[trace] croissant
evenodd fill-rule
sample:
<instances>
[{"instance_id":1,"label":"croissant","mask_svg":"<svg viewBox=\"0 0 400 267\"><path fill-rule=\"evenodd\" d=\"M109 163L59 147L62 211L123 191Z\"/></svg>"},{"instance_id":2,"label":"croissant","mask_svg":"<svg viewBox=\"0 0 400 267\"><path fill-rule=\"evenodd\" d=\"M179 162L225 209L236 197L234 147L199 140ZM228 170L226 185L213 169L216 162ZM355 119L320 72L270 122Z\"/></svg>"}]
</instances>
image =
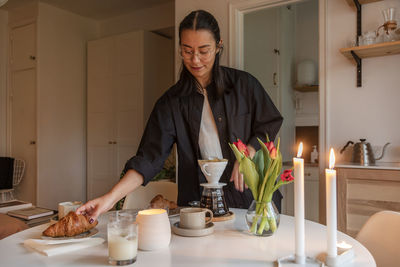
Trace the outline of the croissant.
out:
<instances>
[{"instance_id":1,"label":"croissant","mask_svg":"<svg viewBox=\"0 0 400 267\"><path fill-rule=\"evenodd\" d=\"M150 203L152 209L153 208L160 208L164 209L166 208L173 209L178 208L177 204L174 202L164 198L161 194L157 195L152 199Z\"/></svg>"},{"instance_id":2,"label":"croissant","mask_svg":"<svg viewBox=\"0 0 400 267\"><path fill-rule=\"evenodd\" d=\"M55 237L71 237L88 231L93 228L98 224L97 220L91 224L89 222L89 218L84 215L77 214L73 211L71 211L56 223L48 227L43 233L44 236Z\"/></svg>"}]
</instances>

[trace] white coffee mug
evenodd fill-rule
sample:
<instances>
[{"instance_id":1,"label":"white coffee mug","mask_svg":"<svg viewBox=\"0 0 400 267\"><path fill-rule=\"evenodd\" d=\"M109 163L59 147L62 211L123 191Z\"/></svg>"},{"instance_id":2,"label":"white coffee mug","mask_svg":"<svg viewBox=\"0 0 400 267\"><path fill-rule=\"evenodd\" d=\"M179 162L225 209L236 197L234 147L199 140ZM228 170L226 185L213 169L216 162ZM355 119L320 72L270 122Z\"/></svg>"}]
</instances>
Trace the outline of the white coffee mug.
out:
<instances>
[{"instance_id":1,"label":"white coffee mug","mask_svg":"<svg viewBox=\"0 0 400 267\"><path fill-rule=\"evenodd\" d=\"M74 201L72 202L63 202L58 204L58 218L60 219L64 217L66 215L71 211L76 211L83 203L80 201Z\"/></svg>"},{"instance_id":2,"label":"white coffee mug","mask_svg":"<svg viewBox=\"0 0 400 267\"><path fill-rule=\"evenodd\" d=\"M180 210L180 218L179 227L189 229L201 229L205 228L206 224L210 223L212 221L213 217L213 213L211 210L203 208L184 208ZM209 215L209 217L206 221L206 216L207 212Z\"/></svg>"}]
</instances>

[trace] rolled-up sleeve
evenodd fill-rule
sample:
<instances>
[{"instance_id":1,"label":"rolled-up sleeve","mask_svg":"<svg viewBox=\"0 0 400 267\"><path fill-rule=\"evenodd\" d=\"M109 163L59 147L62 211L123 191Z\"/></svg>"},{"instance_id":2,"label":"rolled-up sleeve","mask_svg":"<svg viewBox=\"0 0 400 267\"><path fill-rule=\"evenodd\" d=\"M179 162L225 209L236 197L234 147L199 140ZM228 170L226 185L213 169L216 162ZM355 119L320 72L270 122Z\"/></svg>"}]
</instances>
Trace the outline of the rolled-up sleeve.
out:
<instances>
[{"instance_id":1,"label":"rolled-up sleeve","mask_svg":"<svg viewBox=\"0 0 400 267\"><path fill-rule=\"evenodd\" d=\"M127 161L124 170L125 172L132 168L137 171L143 176L144 180L143 185L145 185L152 180L154 176L160 172L163 166L165 161L169 154L176 139L176 130L172 114L171 106L168 103L168 97L164 94L157 102L149 118L136 155Z\"/></svg>"},{"instance_id":2,"label":"rolled-up sleeve","mask_svg":"<svg viewBox=\"0 0 400 267\"><path fill-rule=\"evenodd\" d=\"M260 147L257 137L264 141L267 133L270 139L270 140L274 140L283 122L283 118L271 99L268 95L263 87L256 78L250 75L249 80L249 89L252 89L253 95L251 100L252 114L252 131L251 136L248 142L251 146L252 145L257 151Z\"/></svg>"}]
</instances>

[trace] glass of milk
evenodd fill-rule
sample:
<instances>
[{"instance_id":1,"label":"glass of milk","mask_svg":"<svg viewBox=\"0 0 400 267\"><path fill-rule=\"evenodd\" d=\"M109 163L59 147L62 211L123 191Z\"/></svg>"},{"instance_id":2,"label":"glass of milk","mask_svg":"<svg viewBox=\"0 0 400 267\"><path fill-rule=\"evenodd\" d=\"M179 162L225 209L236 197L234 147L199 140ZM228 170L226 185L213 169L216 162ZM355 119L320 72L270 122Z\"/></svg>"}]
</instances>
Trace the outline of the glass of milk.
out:
<instances>
[{"instance_id":1,"label":"glass of milk","mask_svg":"<svg viewBox=\"0 0 400 267\"><path fill-rule=\"evenodd\" d=\"M108 243L109 259L109 263L113 265L126 265L131 264L135 262L137 257L138 241L138 225L135 221L135 213L125 210L120 210L122 211L117 211L110 214L109 219L107 226Z\"/></svg>"}]
</instances>

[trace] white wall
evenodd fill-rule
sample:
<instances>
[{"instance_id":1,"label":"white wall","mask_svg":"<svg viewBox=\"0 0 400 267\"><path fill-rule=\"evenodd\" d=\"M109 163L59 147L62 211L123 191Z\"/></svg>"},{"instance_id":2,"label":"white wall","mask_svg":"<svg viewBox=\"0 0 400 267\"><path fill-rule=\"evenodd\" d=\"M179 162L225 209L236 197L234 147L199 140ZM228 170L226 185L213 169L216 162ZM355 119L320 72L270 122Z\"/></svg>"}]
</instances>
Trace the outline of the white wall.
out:
<instances>
[{"instance_id":1,"label":"white wall","mask_svg":"<svg viewBox=\"0 0 400 267\"><path fill-rule=\"evenodd\" d=\"M0 10L0 156L6 156L6 116L7 104L6 99L7 77L7 58L8 36L8 14L5 10Z\"/></svg>"},{"instance_id":2,"label":"white wall","mask_svg":"<svg viewBox=\"0 0 400 267\"><path fill-rule=\"evenodd\" d=\"M101 37L123 33L132 31L141 30L150 31L174 26L174 13L175 5L173 1L168 3L149 8L141 9L130 13L106 20L100 22L100 35Z\"/></svg>"},{"instance_id":3,"label":"white wall","mask_svg":"<svg viewBox=\"0 0 400 267\"><path fill-rule=\"evenodd\" d=\"M77 200L86 201L86 80L86 40L95 39L98 34L97 22L40 2L38 21L38 116L37 120L38 126L38 166L37 201L38 205L52 208L56 208L58 202Z\"/></svg>"},{"instance_id":4,"label":"white wall","mask_svg":"<svg viewBox=\"0 0 400 267\"><path fill-rule=\"evenodd\" d=\"M399 121L400 107L399 103L400 95L400 77L399 73L400 67L400 55L371 58L362 61L362 87L356 87L356 69L355 64L347 59L339 53L339 49L346 46L348 40L354 37L356 33L356 14L355 9L349 6L346 1L328 1L328 12L327 85L327 125L327 147L332 146L338 151L349 140L356 141L360 138L367 138L367 141L378 148L382 147L387 142L391 142L386 155L381 161L391 162L400 160L400 126ZM400 0L387 0L386 1L367 4L362 7L363 31L374 30L383 23L381 10L390 7L396 7L400 11ZM339 153L335 154L340 157Z\"/></svg>"}]
</instances>

